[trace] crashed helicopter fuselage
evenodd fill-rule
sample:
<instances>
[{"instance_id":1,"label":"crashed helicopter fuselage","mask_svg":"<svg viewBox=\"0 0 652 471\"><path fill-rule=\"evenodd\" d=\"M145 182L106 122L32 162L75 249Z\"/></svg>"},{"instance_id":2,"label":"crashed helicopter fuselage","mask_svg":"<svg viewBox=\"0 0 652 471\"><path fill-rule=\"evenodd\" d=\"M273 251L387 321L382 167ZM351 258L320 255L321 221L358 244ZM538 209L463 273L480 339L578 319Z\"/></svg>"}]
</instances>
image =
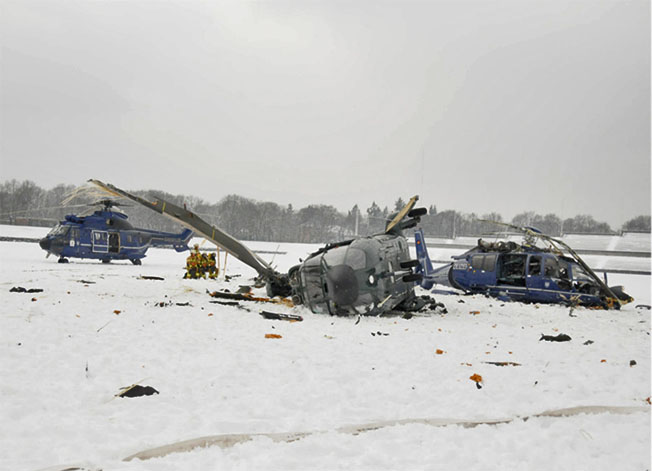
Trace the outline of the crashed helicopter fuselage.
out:
<instances>
[{"instance_id":1,"label":"crashed helicopter fuselage","mask_svg":"<svg viewBox=\"0 0 652 471\"><path fill-rule=\"evenodd\" d=\"M486 242L480 239L477 246L462 254L453 257L453 262L437 268L433 268L429 257L423 232L419 230L415 231L416 252L420 265L417 270L423 275L421 286L425 289L430 289L435 285L448 286L469 293L485 294L506 301L518 301L532 303L555 303L617 309L622 305L632 301L631 297L625 293L622 286L609 286L594 273L575 251L562 241L546 235L532 228L496 223L519 230L527 236L527 243L519 244L512 241ZM547 242L550 247L543 248L535 245L537 239Z\"/></svg>"},{"instance_id":2,"label":"crashed helicopter fuselage","mask_svg":"<svg viewBox=\"0 0 652 471\"><path fill-rule=\"evenodd\" d=\"M415 281L421 281L421 275L413 272L413 268L418 266L418 260L411 260L407 241L401 230L417 225L426 208L413 208L419 196L412 197L408 204L391 219L383 233L336 243L329 244L309 256L306 260L290 269L287 274L277 272L274 268L239 241L217 227L211 225L191 211L159 198L150 201L98 180L89 180L109 194L130 199L172 219L212 242L258 272L260 278L266 282L268 296L292 297L294 304L302 304L315 313L337 315L379 315L392 311L416 311L425 306L428 302L414 293Z\"/></svg>"},{"instance_id":3,"label":"crashed helicopter fuselage","mask_svg":"<svg viewBox=\"0 0 652 471\"><path fill-rule=\"evenodd\" d=\"M312 312L343 315L356 314L372 314L392 309L411 310L418 305L418 299L414 293L414 281L419 280L421 276L412 274L411 269L413 263L410 259L407 241L402 235L389 233L371 236L329 245L313 254L301 264L290 268L288 275L293 294L292 298L295 304L305 304Z\"/></svg>"}]
</instances>

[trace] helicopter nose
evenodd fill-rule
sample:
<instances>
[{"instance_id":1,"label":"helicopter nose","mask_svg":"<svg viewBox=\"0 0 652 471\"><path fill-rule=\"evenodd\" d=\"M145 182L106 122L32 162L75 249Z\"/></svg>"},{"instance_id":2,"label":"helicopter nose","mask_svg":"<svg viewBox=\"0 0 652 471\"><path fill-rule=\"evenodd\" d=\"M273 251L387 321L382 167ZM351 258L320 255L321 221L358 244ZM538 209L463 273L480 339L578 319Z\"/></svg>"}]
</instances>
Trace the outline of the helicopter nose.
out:
<instances>
[{"instance_id":1,"label":"helicopter nose","mask_svg":"<svg viewBox=\"0 0 652 471\"><path fill-rule=\"evenodd\" d=\"M354 270L349 265L337 265L330 268L327 274L327 284L333 300L337 305L344 306L350 306L357 300L359 293L359 288L357 279Z\"/></svg>"},{"instance_id":2,"label":"helicopter nose","mask_svg":"<svg viewBox=\"0 0 652 471\"><path fill-rule=\"evenodd\" d=\"M40 247L44 250L49 251L51 247L51 240L47 238L42 238L39 242Z\"/></svg>"}]
</instances>

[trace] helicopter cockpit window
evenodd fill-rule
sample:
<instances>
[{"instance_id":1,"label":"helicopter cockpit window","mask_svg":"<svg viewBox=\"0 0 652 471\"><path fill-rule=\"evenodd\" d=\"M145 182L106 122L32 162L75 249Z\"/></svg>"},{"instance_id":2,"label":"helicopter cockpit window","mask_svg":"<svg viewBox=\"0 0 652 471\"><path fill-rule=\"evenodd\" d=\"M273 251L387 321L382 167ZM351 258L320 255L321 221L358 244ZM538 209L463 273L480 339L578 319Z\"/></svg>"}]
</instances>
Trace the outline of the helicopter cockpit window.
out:
<instances>
[{"instance_id":1,"label":"helicopter cockpit window","mask_svg":"<svg viewBox=\"0 0 652 471\"><path fill-rule=\"evenodd\" d=\"M496 262L497 256L496 254L478 254L472 256L471 261L471 265L474 270L490 271L494 271Z\"/></svg>"},{"instance_id":2,"label":"helicopter cockpit window","mask_svg":"<svg viewBox=\"0 0 652 471\"><path fill-rule=\"evenodd\" d=\"M364 251L358 248L350 247L346 255L346 264L350 266L355 270L364 269L366 266L366 255Z\"/></svg>"},{"instance_id":3,"label":"helicopter cockpit window","mask_svg":"<svg viewBox=\"0 0 652 471\"><path fill-rule=\"evenodd\" d=\"M564 261L560 261L559 264L559 277L562 279L568 280L569 278L569 267L568 263Z\"/></svg>"},{"instance_id":4,"label":"helicopter cockpit window","mask_svg":"<svg viewBox=\"0 0 652 471\"><path fill-rule=\"evenodd\" d=\"M593 282L593 278L579 265L574 263L570 266L572 266L572 273L573 281L582 281L582 282L586 281Z\"/></svg>"},{"instance_id":5,"label":"helicopter cockpit window","mask_svg":"<svg viewBox=\"0 0 652 471\"><path fill-rule=\"evenodd\" d=\"M529 260L528 267L528 273L531 277L533 275L537 276L540 275L541 271L541 257L532 255Z\"/></svg>"},{"instance_id":6,"label":"helicopter cockpit window","mask_svg":"<svg viewBox=\"0 0 652 471\"><path fill-rule=\"evenodd\" d=\"M557 259L553 257L547 257L544 261L544 276L552 278L559 278L559 264Z\"/></svg>"},{"instance_id":7,"label":"helicopter cockpit window","mask_svg":"<svg viewBox=\"0 0 652 471\"><path fill-rule=\"evenodd\" d=\"M482 268L484 257L483 255L473 255L471 259L471 265L473 269L478 270L482 270Z\"/></svg>"},{"instance_id":8,"label":"helicopter cockpit window","mask_svg":"<svg viewBox=\"0 0 652 471\"><path fill-rule=\"evenodd\" d=\"M559 260L553 257L547 257L544 261L544 276L552 278L567 279L569 278L568 271L568 262Z\"/></svg>"},{"instance_id":9,"label":"helicopter cockpit window","mask_svg":"<svg viewBox=\"0 0 652 471\"><path fill-rule=\"evenodd\" d=\"M345 259L348 246L342 246L344 247L339 247L329 250L323 254L323 258L324 262L330 267L343 264Z\"/></svg>"},{"instance_id":10,"label":"helicopter cockpit window","mask_svg":"<svg viewBox=\"0 0 652 471\"><path fill-rule=\"evenodd\" d=\"M494 271L496 262L497 256L496 254L485 254L482 266L482 270L487 271Z\"/></svg>"},{"instance_id":11,"label":"helicopter cockpit window","mask_svg":"<svg viewBox=\"0 0 652 471\"><path fill-rule=\"evenodd\" d=\"M65 234L69 231L70 227L59 224L59 225L56 226L46 235L51 236L60 236Z\"/></svg>"}]
</instances>

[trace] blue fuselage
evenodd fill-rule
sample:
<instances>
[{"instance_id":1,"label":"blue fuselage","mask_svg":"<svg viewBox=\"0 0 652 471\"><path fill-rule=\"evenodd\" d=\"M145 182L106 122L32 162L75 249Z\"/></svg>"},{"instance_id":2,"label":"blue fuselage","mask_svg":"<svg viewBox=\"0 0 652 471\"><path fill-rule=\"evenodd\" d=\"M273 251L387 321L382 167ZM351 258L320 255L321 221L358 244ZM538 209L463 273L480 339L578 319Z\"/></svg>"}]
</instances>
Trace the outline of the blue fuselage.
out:
<instances>
[{"instance_id":1,"label":"blue fuselage","mask_svg":"<svg viewBox=\"0 0 652 471\"><path fill-rule=\"evenodd\" d=\"M427 251L422 229L415 231L416 252L420 266L419 271L423 276L421 286L426 289L431 289L435 285L443 285L470 293L480 293L506 300L541 303L562 303L586 305L603 305L601 287L575 260L552 251L526 245L508 244L481 244L461 255L453 257L454 262L437 268L433 268Z\"/></svg>"},{"instance_id":2,"label":"blue fuselage","mask_svg":"<svg viewBox=\"0 0 652 471\"><path fill-rule=\"evenodd\" d=\"M465 291L483 293L500 298L530 302L548 303L575 302L588 305L600 303L600 288L578 264L565 257L543 252L505 253L488 252L486 253L472 253L456 260L450 266L450 278L454 287Z\"/></svg>"},{"instance_id":3,"label":"blue fuselage","mask_svg":"<svg viewBox=\"0 0 652 471\"><path fill-rule=\"evenodd\" d=\"M126 221L127 216L123 214L109 211L97 211L91 215L82 217L69 215L38 242L43 249L62 258L81 258L96 259L104 261L117 260L129 260L133 262L141 259L146 256L146 251L151 247L172 247L179 251L187 250L187 243L193 233L188 229L179 234L168 233L134 228Z\"/></svg>"}]
</instances>

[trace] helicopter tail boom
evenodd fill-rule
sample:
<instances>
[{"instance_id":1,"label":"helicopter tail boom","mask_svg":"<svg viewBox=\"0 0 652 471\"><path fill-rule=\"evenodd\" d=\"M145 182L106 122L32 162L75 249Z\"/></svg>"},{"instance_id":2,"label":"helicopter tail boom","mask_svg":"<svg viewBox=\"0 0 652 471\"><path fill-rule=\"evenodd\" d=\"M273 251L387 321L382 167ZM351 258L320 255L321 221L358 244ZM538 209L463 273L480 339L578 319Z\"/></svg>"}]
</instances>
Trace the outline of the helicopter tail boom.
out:
<instances>
[{"instance_id":1,"label":"helicopter tail boom","mask_svg":"<svg viewBox=\"0 0 652 471\"><path fill-rule=\"evenodd\" d=\"M417 258L419 265L416 272L422 275L420 286L425 289L430 289L435 285L443 285L457 289L461 288L451 278L451 272L453 264L449 263L441 267L433 268L431 260L429 256L422 228L415 231L415 241Z\"/></svg>"},{"instance_id":2,"label":"helicopter tail boom","mask_svg":"<svg viewBox=\"0 0 652 471\"><path fill-rule=\"evenodd\" d=\"M169 247L173 248L178 252L182 252L188 249L188 244L194 233L191 229L187 228L179 234L165 233L159 233L152 231L153 235L150 241L150 245L157 247Z\"/></svg>"}]
</instances>

